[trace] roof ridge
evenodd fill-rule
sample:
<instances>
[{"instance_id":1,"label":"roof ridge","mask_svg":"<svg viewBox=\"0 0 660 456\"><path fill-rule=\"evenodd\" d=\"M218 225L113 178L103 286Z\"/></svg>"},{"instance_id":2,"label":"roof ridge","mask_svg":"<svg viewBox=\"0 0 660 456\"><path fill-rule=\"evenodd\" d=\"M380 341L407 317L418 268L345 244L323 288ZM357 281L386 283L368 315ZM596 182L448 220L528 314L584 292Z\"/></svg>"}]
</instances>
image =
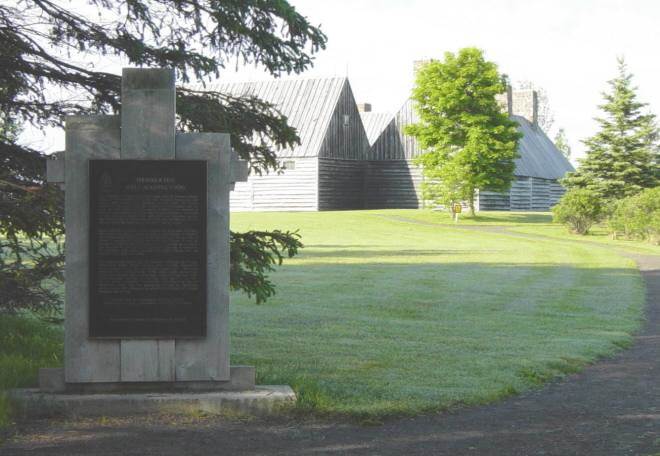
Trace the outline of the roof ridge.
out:
<instances>
[{"instance_id":1,"label":"roof ridge","mask_svg":"<svg viewBox=\"0 0 660 456\"><path fill-rule=\"evenodd\" d=\"M280 78L276 77L257 79L244 79L233 81L223 80L219 78L206 84L210 86L217 85L251 84L260 83L300 82L307 81L343 80L348 80L348 76L342 76L338 75L336 76L301 77L284 77Z\"/></svg>"},{"instance_id":2,"label":"roof ridge","mask_svg":"<svg viewBox=\"0 0 660 456\"><path fill-rule=\"evenodd\" d=\"M280 112L288 118L288 124L297 130L301 143L289 149L283 149L278 152L279 157L313 157L319 154L322 141L319 137L327 130L330 119L341 93L341 89L347 84L348 78L344 77L334 77L332 78L303 78L273 79L251 82L218 82L212 85L210 89L236 96L255 96L264 101L272 103Z\"/></svg>"}]
</instances>

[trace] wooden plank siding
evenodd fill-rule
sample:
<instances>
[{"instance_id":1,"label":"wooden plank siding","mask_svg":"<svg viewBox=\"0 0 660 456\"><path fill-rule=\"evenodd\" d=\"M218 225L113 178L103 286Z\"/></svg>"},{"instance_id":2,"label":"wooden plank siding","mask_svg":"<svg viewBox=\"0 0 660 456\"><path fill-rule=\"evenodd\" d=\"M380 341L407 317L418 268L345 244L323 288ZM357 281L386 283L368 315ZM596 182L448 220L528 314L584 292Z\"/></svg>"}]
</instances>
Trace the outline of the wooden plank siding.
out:
<instances>
[{"instance_id":1,"label":"wooden plank siding","mask_svg":"<svg viewBox=\"0 0 660 456\"><path fill-rule=\"evenodd\" d=\"M318 172L318 210L359 209L364 208L364 180L365 166L364 159L369 150L369 142L348 80L346 80L340 93L333 111L319 151Z\"/></svg>"},{"instance_id":2,"label":"wooden plank siding","mask_svg":"<svg viewBox=\"0 0 660 456\"><path fill-rule=\"evenodd\" d=\"M507 211L511 209L510 192L494 192L486 190L479 191L477 200L479 209L481 211Z\"/></svg>"},{"instance_id":3,"label":"wooden plank siding","mask_svg":"<svg viewBox=\"0 0 660 456\"><path fill-rule=\"evenodd\" d=\"M549 211L553 207L564 192L563 187L559 184L557 180L517 176L509 191L500 193L489 191L481 191L479 194L479 208L486 211L493 210L534 211Z\"/></svg>"},{"instance_id":4,"label":"wooden plank siding","mask_svg":"<svg viewBox=\"0 0 660 456\"><path fill-rule=\"evenodd\" d=\"M562 197L566 190L558 181L552 181L552 179L549 183L549 199L550 207L555 206L561 197Z\"/></svg>"},{"instance_id":5,"label":"wooden plank siding","mask_svg":"<svg viewBox=\"0 0 660 456\"><path fill-rule=\"evenodd\" d=\"M549 196L548 180L544 179L536 178L532 178L531 202L533 211L545 211L549 210L550 203Z\"/></svg>"},{"instance_id":6,"label":"wooden plank siding","mask_svg":"<svg viewBox=\"0 0 660 456\"><path fill-rule=\"evenodd\" d=\"M548 211L564 192L557 180L573 169L571 165L540 128L521 116L514 115L510 117L516 121L523 136L519 144L519 156L516 160L515 179L509 191L501 193L483 190L478 195L478 210ZM366 207L392 208L415 207L411 193L411 185L405 183L405 177L401 177L401 162L415 158L423 152L414 138L404 134L406 126L419 121L413 101L408 99L388 124L374 113L368 113L363 116L370 127L369 131L371 146L368 156L365 191ZM421 185L414 184L417 202L421 202ZM380 134L372 130L381 125Z\"/></svg>"},{"instance_id":7,"label":"wooden plank siding","mask_svg":"<svg viewBox=\"0 0 660 456\"><path fill-rule=\"evenodd\" d=\"M414 138L404 134L406 126L419 121L413 101L408 99L396 114L359 113L349 81L341 78L277 80L217 85L216 90L238 96L254 96L273 103L297 130L301 139L301 144L277 153L280 160L294 160L296 169L287 169L282 174L251 175L246 182L238 183L231 195L231 209L235 211L302 211L369 208L417 208L423 206L421 194L422 170L411 162L423 152ZM478 197L479 210L548 210L564 192L556 181L573 168L542 130L521 116L512 115L523 135L519 145L520 157L516 159L516 178L509 192L499 193L483 190Z\"/></svg>"},{"instance_id":8,"label":"wooden plank siding","mask_svg":"<svg viewBox=\"0 0 660 456\"><path fill-rule=\"evenodd\" d=\"M236 182L234 191L230 193L230 207L232 211L318 211L318 159L314 157L304 158L300 157L285 160L294 163L295 169L285 169L280 174L273 172L261 175L250 175L246 182Z\"/></svg>"},{"instance_id":9,"label":"wooden plank siding","mask_svg":"<svg viewBox=\"0 0 660 456\"><path fill-rule=\"evenodd\" d=\"M413 108L413 104L412 100L408 100L391 120L372 144L369 152L367 156L369 160L409 160L421 154L421 149L414 138L404 134L404 130L407 125L418 121L417 115Z\"/></svg>"},{"instance_id":10,"label":"wooden plank siding","mask_svg":"<svg viewBox=\"0 0 660 456\"><path fill-rule=\"evenodd\" d=\"M364 160L369 150L369 143L349 82L345 80L326 130L318 154L319 158L327 158L357 160Z\"/></svg>"},{"instance_id":11,"label":"wooden plank siding","mask_svg":"<svg viewBox=\"0 0 660 456\"><path fill-rule=\"evenodd\" d=\"M373 209L380 208L422 208L421 186L423 179L421 167L413 164L410 160L370 160L366 162L364 193L365 191L365 208Z\"/></svg>"},{"instance_id":12,"label":"wooden plank siding","mask_svg":"<svg viewBox=\"0 0 660 456\"><path fill-rule=\"evenodd\" d=\"M229 86L223 87L228 91L242 95L253 95L274 103L289 118L290 124L298 129L302 144L291 150L277 153L283 163L293 164L294 168L262 175L251 174L246 182L237 182L231 195L230 206L233 211L306 211L340 209L361 209L364 205L364 159L370 147L351 88L346 78L334 78L326 80L278 81Z\"/></svg>"},{"instance_id":13,"label":"wooden plank siding","mask_svg":"<svg viewBox=\"0 0 660 456\"><path fill-rule=\"evenodd\" d=\"M531 194L532 189L531 178L529 177L525 177L517 176L511 186L510 192L510 200L511 206L510 210L515 211L528 211L532 209Z\"/></svg>"},{"instance_id":14,"label":"wooden plank siding","mask_svg":"<svg viewBox=\"0 0 660 456\"><path fill-rule=\"evenodd\" d=\"M318 167L319 181L318 206L318 210L361 209L364 207L364 193L365 165L364 161L358 160L346 160L319 158Z\"/></svg>"}]
</instances>

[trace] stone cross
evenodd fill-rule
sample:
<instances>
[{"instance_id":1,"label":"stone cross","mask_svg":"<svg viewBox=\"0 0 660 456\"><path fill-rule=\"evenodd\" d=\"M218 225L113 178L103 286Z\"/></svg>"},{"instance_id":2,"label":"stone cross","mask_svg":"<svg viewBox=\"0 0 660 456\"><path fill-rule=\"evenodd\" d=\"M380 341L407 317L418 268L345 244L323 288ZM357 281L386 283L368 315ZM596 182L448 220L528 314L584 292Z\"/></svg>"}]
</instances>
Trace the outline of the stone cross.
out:
<instances>
[{"instance_id":1,"label":"stone cross","mask_svg":"<svg viewBox=\"0 0 660 456\"><path fill-rule=\"evenodd\" d=\"M229 382L231 378L229 359L229 195L234 182L247 180L247 163L238 159L231 150L229 133L184 133L175 131L175 74L171 69L124 69L122 73L121 115L71 116L66 119L66 150L63 159L48 161L47 181L65 184L66 263L65 270L65 359L64 378L67 385L131 383L136 382ZM156 338L152 339L118 338L98 339L89 337L90 204L89 160L204 160L207 164L207 282L206 335L202 338Z\"/></svg>"}]
</instances>

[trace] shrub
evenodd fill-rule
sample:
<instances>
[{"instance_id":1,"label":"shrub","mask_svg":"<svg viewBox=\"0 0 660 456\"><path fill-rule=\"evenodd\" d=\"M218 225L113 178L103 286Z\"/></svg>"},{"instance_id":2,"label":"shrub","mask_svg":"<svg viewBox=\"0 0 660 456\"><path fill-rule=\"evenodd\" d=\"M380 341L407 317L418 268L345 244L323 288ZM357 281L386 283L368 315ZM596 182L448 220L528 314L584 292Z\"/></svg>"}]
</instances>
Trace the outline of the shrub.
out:
<instances>
[{"instance_id":1,"label":"shrub","mask_svg":"<svg viewBox=\"0 0 660 456\"><path fill-rule=\"evenodd\" d=\"M638 239L647 240L656 245L660 243L660 187L645 190L639 194L616 202L611 215L608 220L608 225L613 238L622 237L629 239Z\"/></svg>"},{"instance_id":2,"label":"shrub","mask_svg":"<svg viewBox=\"0 0 660 456\"><path fill-rule=\"evenodd\" d=\"M553 221L566 224L571 232L582 235L587 234L592 225L601 220L604 212L604 207L597 193L587 189L580 188L568 190L553 209Z\"/></svg>"}]
</instances>

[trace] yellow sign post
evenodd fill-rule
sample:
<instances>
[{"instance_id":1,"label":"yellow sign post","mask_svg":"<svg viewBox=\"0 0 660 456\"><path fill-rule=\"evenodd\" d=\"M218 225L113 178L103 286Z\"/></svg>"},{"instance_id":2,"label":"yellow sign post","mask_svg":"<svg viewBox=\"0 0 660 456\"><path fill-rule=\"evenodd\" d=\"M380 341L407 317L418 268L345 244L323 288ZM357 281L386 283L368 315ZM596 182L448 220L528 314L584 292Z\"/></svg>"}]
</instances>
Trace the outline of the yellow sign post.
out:
<instances>
[{"instance_id":1,"label":"yellow sign post","mask_svg":"<svg viewBox=\"0 0 660 456\"><path fill-rule=\"evenodd\" d=\"M462 206L460 203L456 203L452 205L452 210L454 217L455 224L456 223L458 223L459 217L459 215L462 211Z\"/></svg>"}]
</instances>

